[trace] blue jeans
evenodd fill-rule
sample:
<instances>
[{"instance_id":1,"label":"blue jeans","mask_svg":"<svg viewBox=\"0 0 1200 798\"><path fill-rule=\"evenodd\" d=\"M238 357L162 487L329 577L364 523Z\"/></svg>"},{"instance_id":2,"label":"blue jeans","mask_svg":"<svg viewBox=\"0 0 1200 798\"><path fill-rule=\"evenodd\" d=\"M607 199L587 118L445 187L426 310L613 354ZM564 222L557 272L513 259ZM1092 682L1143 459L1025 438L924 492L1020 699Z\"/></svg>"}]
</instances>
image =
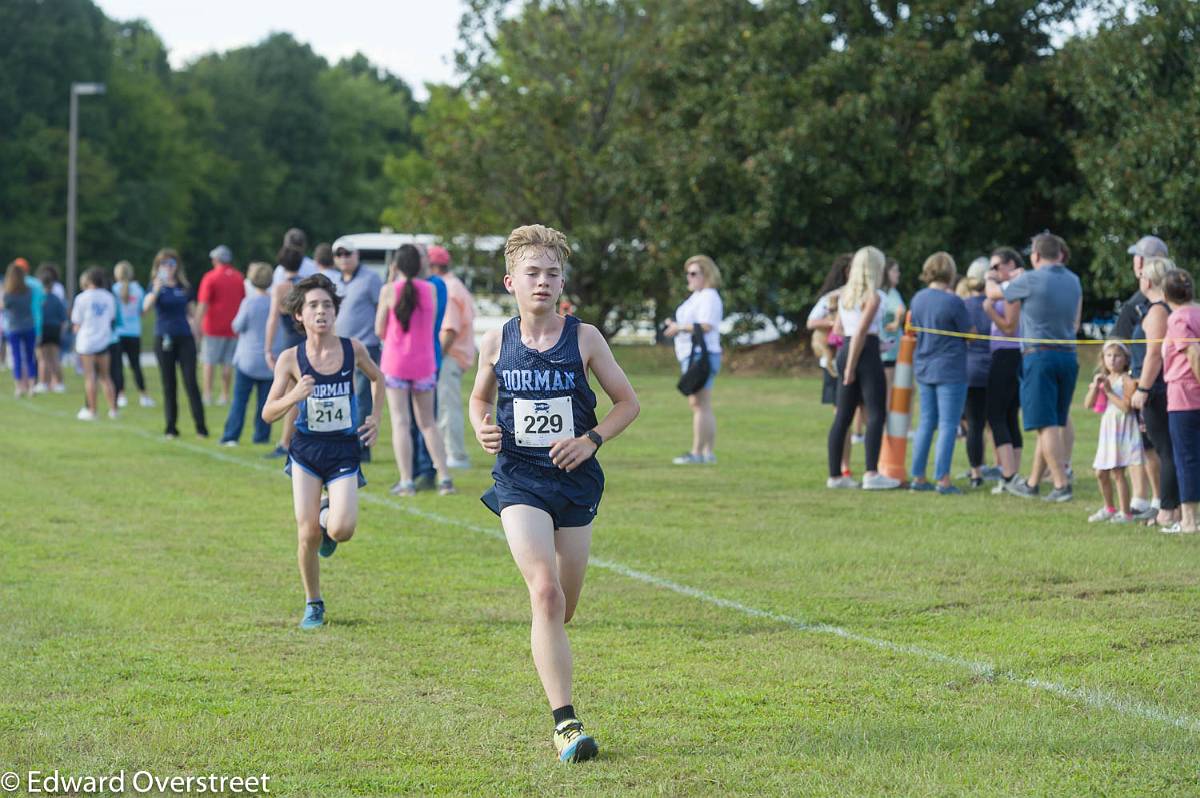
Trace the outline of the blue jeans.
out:
<instances>
[{"instance_id":1,"label":"blue jeans","mask_svg":"<svg viewBox=\"0 0 1200 798\"><path fill-rule=\"evenodd\" d=\"M415 414L412 410L412 395L410 391L409 399L411 418L410 429L413 442L413 471L414 479L420 479L425 477L436 478L436 471L432 459L416 421ZM434 389L434 413L435 419L437 412L437 393ZM440 360L438 360L438 368L440 373Z\"/></svg>"},{"instance_id":2,"label":"blue jeans","mask_svg":"<svg viewBox=\"0 0 1200 798\"><path fill-rule=\"evenodd\" d=\"M243 429L246 411L251 393L256 386L258 392L256 409L254 417L254 428L253 443L257 444L266 443L270 440L271 426L262 420L262 411L272 384L272 379L258 380L247 375L239 369L235 369L235 378L232 398L221 441L238 441Z\"/></svg>"},{"instance_id":3,"label":"blue jeans","mask_svg":"<svg viewBox=\"0 0 1200 798\"><path fill-rule=\"evenodd\" d=\"M914 440L912 467L912 477L921 479L925 478L927 462L935 428L938 432L938 444L935 459L935 479L940 480L950 474L957 431L962 415L968 388L967 383L931 384L918 381L920 404L920 417Z\"/></svg>"}]
</instances>

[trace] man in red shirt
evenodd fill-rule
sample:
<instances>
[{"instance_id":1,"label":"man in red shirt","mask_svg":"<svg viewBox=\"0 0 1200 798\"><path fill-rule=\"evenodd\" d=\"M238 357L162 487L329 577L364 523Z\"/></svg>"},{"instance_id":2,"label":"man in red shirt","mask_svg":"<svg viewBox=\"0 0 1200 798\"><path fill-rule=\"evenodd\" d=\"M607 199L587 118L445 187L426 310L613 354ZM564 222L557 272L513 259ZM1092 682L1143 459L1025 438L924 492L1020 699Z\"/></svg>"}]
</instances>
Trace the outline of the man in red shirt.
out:
<instances>
[{"instance_id":1,"label":"man in red shirt","mask_svg":"<svg viewBox=\"0 0 1200 798\"><path fill-rule=\"evenodd\" d=\"M222 390L218 405L224 405L228 402L232 379L232 367L237 338L232 328L232 322L245 295L244 276L232 266L232 251L225 245L219 245L209 253L213 268L203 276L199 284L196 323L198 329L196 336L201 342L201 358L203 365L203 395L205 404L212 404L214 366L222 366Z\"/></svg>"}]
</instances>

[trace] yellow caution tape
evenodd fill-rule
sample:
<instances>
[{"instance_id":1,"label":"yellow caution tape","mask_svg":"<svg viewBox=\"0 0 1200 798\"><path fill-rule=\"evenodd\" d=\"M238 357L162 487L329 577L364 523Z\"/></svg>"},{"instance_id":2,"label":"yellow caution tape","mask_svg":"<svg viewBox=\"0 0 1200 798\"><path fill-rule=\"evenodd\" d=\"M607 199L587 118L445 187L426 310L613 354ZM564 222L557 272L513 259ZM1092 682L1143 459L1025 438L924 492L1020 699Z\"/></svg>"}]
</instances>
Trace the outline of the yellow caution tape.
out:
<instances>
[{"instance_id":1,"label":"yellow caution tape","mask_svg":"<svg viewBox=\"0 0 1200 798\"><path fill-rule=\"evenodd\" d=\"M1104 345L1109 343L1134 344L1160 344L1166 341L1172 341L1176 343L1200 343L1200 338L1190 338L1126 339L1045 339L988 335L984 334L951 331L907 325L905 331L916 333L926 333L967 339L1048 345Z\"/></svg>"}]
</instances>

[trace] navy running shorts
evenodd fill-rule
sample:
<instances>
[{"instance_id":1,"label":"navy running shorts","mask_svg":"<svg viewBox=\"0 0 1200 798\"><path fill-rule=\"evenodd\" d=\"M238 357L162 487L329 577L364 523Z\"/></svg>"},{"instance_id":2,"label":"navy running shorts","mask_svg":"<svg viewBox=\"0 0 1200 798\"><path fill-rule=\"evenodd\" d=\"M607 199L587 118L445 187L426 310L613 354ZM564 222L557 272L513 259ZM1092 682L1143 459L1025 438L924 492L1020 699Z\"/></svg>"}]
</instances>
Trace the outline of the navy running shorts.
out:
<instances>
[{"instance_id":1,"label":"navy running shorts","mask_svg":"<svg viewBox=\"0 0 1200 798\"><path fill-rule=\"evenodd\" d=\"M597 513L604 486L604 474L598 462L593 458L571 472L532 465L500 454L491 473L496 484L481 497L481 501L498 516L505 507L517 505L531 506L545 511L551 516L555 529L585 526L592 523Z\"/></svg>"},{"instance_id":2,"label":"navy running shorts","mask_svg":"<svg viewBox=\"0 0 1200 798\"><path fill-rule=\"evenodd\" d=\"M361 469L361 443L357 436L348 436L333 438L317 437L296 432L288 451L288 459L283 471L290 476L294 465L320 480L326 485L346 477L357 476L360 489L367 484Z\"/></svg>"}]
</instances>

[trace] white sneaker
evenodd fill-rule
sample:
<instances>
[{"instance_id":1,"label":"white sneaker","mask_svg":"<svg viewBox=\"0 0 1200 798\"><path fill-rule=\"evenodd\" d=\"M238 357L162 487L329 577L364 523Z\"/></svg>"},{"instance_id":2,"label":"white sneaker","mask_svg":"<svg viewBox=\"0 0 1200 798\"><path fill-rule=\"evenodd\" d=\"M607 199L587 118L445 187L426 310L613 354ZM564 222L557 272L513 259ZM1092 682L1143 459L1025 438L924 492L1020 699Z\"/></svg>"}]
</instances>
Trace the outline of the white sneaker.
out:
<instances>
[{"instance_id":1,"label":"white sneaker","mask_svg":"<svg viewBox=\"0 0 1200 798\"><path fill-rule=\"evenodd\" d=\"M1116 512L1102 507L1088 518L1089 523L1094 523L1111 521L1119 514Z\"/></svg>"},{"instance_id":2,"label":"white sneaker","mask_svg":"<svg viewBox=\"0 0 1200 798\"><path fill-rule=\"evenodd\" d=\"M94 421L96 417L95 413L85 407L80 409L76 416L78 420L85 421Z\"/></svg>"},{"instance_id":3,"label":"white sneaker","mask_svg":"<svg viewBox=\"0 0 1200 798\"><path fill-rule=\"evenodd\" d=\"M851 439L852 445L859 445L863 444L865 439L863 435L856 434L852 434Z\"/></svg>"},{"instance_id":4,"label":"white sneaker","mask_svg":"<svg viewBox=\"0 0 1200 798\"><path fill-rule=\"evenodd\" d=\"M859 483L851 477L841 477L828 477L826 485L828 489L858 489Z\"/></svg>"},{"instance_id":5,"label":"white sneaker","mask_svg":"<svg viewBox=\"0 0 1200 798\"><path fill-rule=\"evenodd\" d=\"M33 390L33 394L44 394L48 392L48 386L44 383L35 383Z\"/></svg>"},{"instance_id":6,"label":"white sneaker","mask_svg":"<svg viewBox=\"0 0 1200 798\"><path fill-rule=\"evenodd\" d=\"M109 409L107 415L110 420L114 420L118 418L118 411L115 409Z\"/></svg>"},{"instance_id":7,"label":"white sneaker","mask_svg":"<svg viewBox=\"0 0 1200 798\"><path fill-rule=\"evenodd\" d=\"M227 405L228 401L225 397L221 397L216 400L216 406L222 407Z\"/></svg>"},{"instance_id":8,"label":"white sneaker","mask_svg":"<svg viewBox=\"0 0 1200 798\"><path fill-rule=\"evenodd\" d=\"M225 440L227 441L222 441L220 445L224 447L238 447L238 441L234 440Z\"/></svg>"},{"instance_id":9,"label":"white sneaker","mask_svg":"<svg viewBox=\"0 0 1200 798\"><path fill-rule=\"evenodd\" d=\"M123 393L117 397L117 404L118 408L123 408L127 407L128 403L127 397Z\"/></svg>"},{"instance_id":10,"label":"white sneaker","mask_svg":"<svg viewBox=\"0 0 1200 798\"><path fill-rule=\"evenodd\" d=\"M149 396L144 395L139 398L139 403L141 407L155 407L155 401Z\"/></svg>"},{"instance_id":11,"label":"white sneaker","mask_svg":"<svg viewBox=\"0 0 1200 798\"><path fill-rule=\"evenodd\" d=\"M50 390L54 393L61 394L66 392L66 388L65 384L60 383L53 386Z\"/></svg>"},{"instance_id":12,"label":"white sneaker","mask_svg":"<svg viewBox=\"0 0 1200 798\"><path fill-rule=\"evenodd\" d=\"M901 484L900 480L892 478L878 472L877 474L864 476L862 486L863 490L887 490L899 488Z\"/></svg>"},{"instance_id":13,"label":"white sneaker","mask_svg":"<svg viewBox=\"0 0 1200 798\"><path fill-rule=\"evenodd\" d=\"M1120 512L1116 512L1110 520L1110 523L1117 524L1130 524L1134 523L1136 516L1132 514L1127 514Z\"/></svg>"}]
</instances>

